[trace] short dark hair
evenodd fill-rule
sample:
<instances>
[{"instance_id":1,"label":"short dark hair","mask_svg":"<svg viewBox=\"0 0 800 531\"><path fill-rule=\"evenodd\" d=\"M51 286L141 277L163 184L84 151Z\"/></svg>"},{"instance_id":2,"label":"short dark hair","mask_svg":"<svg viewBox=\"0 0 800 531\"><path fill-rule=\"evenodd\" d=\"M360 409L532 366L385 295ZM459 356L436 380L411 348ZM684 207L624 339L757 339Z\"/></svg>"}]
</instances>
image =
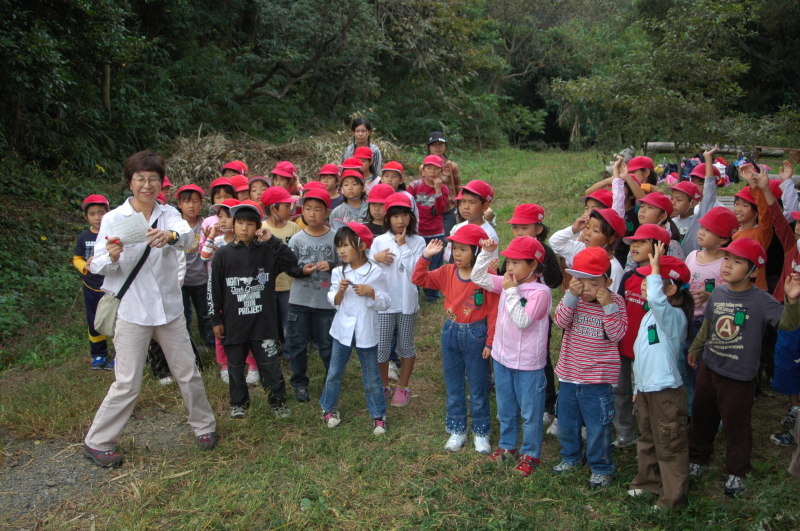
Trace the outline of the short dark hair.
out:
<instances>
[{"instance_id":1,"label":"short dark hair","mask_svg":"<svg viewBox=\"0 0 800 531\"><path fill-rule=\"evenodd\" d=\"M312 197L306 197L304 198L303 199L303 207L309 201L316 201L320 203L321 203L321 205L327 209L329 209L328 205L327 204L324 200L318 198Z\"/></svg>"},{"instance_id":2,"label":"short dark hair","mask_svg":"<svg viewBox=\"0 0 800 531\"><path fill-rule=\"evenodd\" d=\"M612 252L616 249L621 239L617 234L613 227L609 224L597 210L593 210L590 215L590 219L594 219L598 220L601 224L601 231L607 238L614 237L614 241L611 245L604 247L608 250Z\"/></svg>"},{"instance_id":3,"label":"short dark hair","mask_svg":"<svg viewBox=\"0 0 800 531\"><path fill-rule=\"evenodd\" d=\"M134 174L139 172L148 171L156 172L163 181L165 174L165 163L162 154L148 150L144 150L133 154L127 160L124 167L124 176L128 185L130 185Z\"/></svg>"},{"instance_id":4,"label":"short dark hair","mask_svg":"<svg viewBox=\"0 0 800 531\"><path fill-rule=\"evenodd\" d=\"M109 207L107 204L103 203L89 203L84 206L83 211L84 216L86 216L88 209L92 206L100 206L104 207L104 208L107 213L109 211Z\"/></svg>"},{"instance_id":5,"label":"short dark hair","mask_svg":"<svg viewBox=\"0 0 800 531\"><path fill-rule=\"evenodd\" d=\"M412 209L404 206L392 206L386 211L384 219L384 227L391 232L391 217L398 214L406 213L410 214L410 219L409 224L406 230L406 235L414 235L418 234L417 230L418 220Z\"/></svg>"},{"instance_id":6,"label":"short dark hair","mask_svg":"<svg viewBox=\"0 0 800 531\"><path fill-rule=\"evenodd\" d=\"M233 218L234 222L237 220L241 220L247 222L253 222L260 226L261 218L258 213L254 210L250 208L239 208L234 214Z\"/></svg>"},{"instance_id":7,"label":"short dark hair","mask_svg":"<svg viewBox=\"0 0 800 531\"><path fill-rule=\"evenodd\" d=\"M200 193L195 190L184 190L178 193L178 200L179 202L191 199L193 195L198 195L202 201L202 196Z\"/></svg>"},{"instance_id":8,"label":"short dark hair","mask_svg":"<svg viewBox=\"0 0 800 531\"><path fill-rule=\"evenodd\" d=\"M484 198L477 194L468 190L462 188L461 192L462 196L467 195L467 194L475 197L479 199L482 205L486 202Z\"/></svg>"},{"instance_id":9,"label":"short dark hair","mask_svg":"<svg viewBox=\"0 0 800 531\"><path fill-rule=\"evenodd\" d=\"M236 193L234 188L230 185L217 185L219 186L212 187L210 193L210 197L212 201L215 195L221 190L226 191L232 198L236 198Z\"/></svg>"}]
</instances>

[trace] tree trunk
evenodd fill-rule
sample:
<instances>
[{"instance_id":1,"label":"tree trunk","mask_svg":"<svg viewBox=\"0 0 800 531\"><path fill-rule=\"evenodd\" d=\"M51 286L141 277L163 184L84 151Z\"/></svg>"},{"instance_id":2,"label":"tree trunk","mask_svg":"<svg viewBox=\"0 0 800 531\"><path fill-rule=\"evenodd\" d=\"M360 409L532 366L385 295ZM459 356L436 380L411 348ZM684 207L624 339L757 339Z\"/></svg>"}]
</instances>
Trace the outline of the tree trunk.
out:
<instances>
[{"instance_id":1,"label":"tree trunk","mask_svg":"<svg viewBox=\"0 0 800 531\"><path fill-rule=\"evenodd\" d=\"M111 74L110 63L103 63L102 84L101 90L102 94L102 98L103 104L106 110L110 113L111 109L110 88L110 76Z\"/></svg>"}]
</instances>

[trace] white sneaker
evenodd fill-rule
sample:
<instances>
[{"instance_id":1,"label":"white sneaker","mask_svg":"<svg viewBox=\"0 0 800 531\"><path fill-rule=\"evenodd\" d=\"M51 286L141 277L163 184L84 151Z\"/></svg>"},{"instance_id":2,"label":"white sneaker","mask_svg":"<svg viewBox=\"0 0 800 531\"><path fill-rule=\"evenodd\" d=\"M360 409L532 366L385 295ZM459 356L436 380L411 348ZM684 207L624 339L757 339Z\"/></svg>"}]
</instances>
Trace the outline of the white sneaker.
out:
<instances>
[{"instance_id":1,"label":"white sneaker","mask_svg":"<svg viewBox=\"0 0 800 531\"><path fill-rule=\"evenodd\" d=\"M249 385L257 385L260 381L260 376L258 371L256 370L248 370L248 372L246 378L246 383Z\"/></svg>"},{"instance_id":2,"label":"white sneaker","mask_svg":"<svg viewBox=\"0 0 800 531\"><path fill-rule=\"evenodd\" d=\"M546 426L553 422L555 420L555 416L549 413L545 412L543 415L543 425Z\"/></svg>"},{"instance_id":3,"label":"white sneaker","mask_svg":"<svg viewBox=\"0 0 800 531\"><path fill-rule=\"evenodd\" d=\"M229 376L228 369L221 369L220 372L220 377L223 383L228 384L229 382Z\"/></svg>"},{"instance_id":4,"label":"white sneaker","mask_svg":"<svg viewBox=\"0 0 800 531\"><path fill-rule=\"evenodd\" d=\"M399 375L396 364L390 360L388 368L388 378L395 381L399 379Z\"/></svg>"},{"instance_id":5,"label":"white sneaker","mask_svg":"<svg viewBox=\"0 0 800 531\"><path fill-rule=\"evenodd\" d=\"M459 451L466 441L468 435L464 434L451 434L451 435L446 443L444 449L453 452Z\"/></svg>"},{"instance_id":6,"label":"white sneaker","mask_svg":"<svg viewBox=\"0 0 800 531\"><path fill-rule=\"evenodd\" d=\"M490 442L488 434L487 436L475 436L474 441L474 447L476 452L484 454L489 454L491 451L491 447Z\"/></svg>"},{"instance_id":7,"label":"white sneaker","mask_svg":"<svg viewBox=\"0 0 800 531\"><path fill-rule=\"evenodd\" d=\"M174 384L174 379L170 376L166 376L168 377L161 378L159 381L159 385L163 386L167 386L172 384L173 382Z\"/></svg>"},{"instance_id":8,"label":"white sneaker","mask_svg":"<svg viewBox=\"0 0 800 531\"><path fill-rule=\"evenodd\" d=\"M558 420L559 419L555 418L550 425L546 431L546 433L550 435L557 436L558 434Z\"/></svg>"}]
</instances>

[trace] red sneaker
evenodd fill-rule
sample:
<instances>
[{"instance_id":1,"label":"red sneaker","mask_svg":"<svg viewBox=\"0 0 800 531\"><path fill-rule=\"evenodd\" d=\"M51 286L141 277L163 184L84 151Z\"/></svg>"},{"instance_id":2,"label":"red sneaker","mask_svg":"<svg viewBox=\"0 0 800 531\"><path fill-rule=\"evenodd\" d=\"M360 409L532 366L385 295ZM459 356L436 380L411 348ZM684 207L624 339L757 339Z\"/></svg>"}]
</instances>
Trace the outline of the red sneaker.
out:
<instances>
[{"instance_id":1,"label":"red sneaker","mask_svg":"<svg viewBox=\"0 0 800 531\"><path fill-rule=\"evenodd\" d=\"M491 461L500 462L508 460L513 460L515 457L516 449L512 450L506 450L498 447L488 458Z\"/></svg>"},{"instance_id":2,"label":"red sneaker","mask_svg":"<svg viewBox=\"0 0 800 531\"><path fill-rule=\"evenodd\" d=\"M540 466L540 459L538 459L526 454L521 454L519 461L515 468L514 467L513 472L524 477L528 477L534 470Z\"/></svg>"}]
</instances>

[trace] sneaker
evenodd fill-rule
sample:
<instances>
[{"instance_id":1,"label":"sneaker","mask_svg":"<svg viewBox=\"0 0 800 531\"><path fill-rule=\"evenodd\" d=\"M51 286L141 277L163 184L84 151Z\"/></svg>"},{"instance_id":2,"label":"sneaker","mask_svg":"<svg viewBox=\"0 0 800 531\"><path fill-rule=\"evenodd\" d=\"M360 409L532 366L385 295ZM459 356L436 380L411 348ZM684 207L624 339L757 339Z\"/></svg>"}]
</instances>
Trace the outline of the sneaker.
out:
<instances>
[{"instance_id":1,"label":"sneaker","mask_svg":"<svg viewBox=\"0 0 800 531\"><path fill-rule=\"evenodd\" d=\"M104 451L93 449L84 444L83 451L83 455L94 462L97 465L104 468L109 468L119 466L122 460L122 455L114 451Z\"/></svg>"},{"instance_id":2,"label":"sneaker","mask_svg":"<svg viewBox=\"0 0 800 531\"><path fill-rule=\"evenodd\" d=\"M612 446L616 448L623 448L632 446L636 445L638 438L635 434L628 436L619 436L612 442Z\"/></svg>"},{"instance_id":3,"label":"sneaker","mask_svg":"<svg viewBox=\"0 0 800 531\"><path fill-rule=\"evenodd\" d=\"M242 406L231 406L230 418L236 420L245 418L246 407Z\"/></svg>"},{"instance_id":4,"label":"sneaker","mask_svg":"<svg viewBox=\"0 0 800 531\"><path fill-rule=\"evenodd\" d=\"M453 452L456 452L460 450L466 441L467 437L466 434L451 434L449 438L444 447L445 450Z\"/></svg>"},{"instance_id":5,"label":"sneaker","mask_svg":"<svg viewBox=\"0 0 800 531\"><path fill-rule=\"evenodd\" d=\"M338 411L334 410L330 410L330 411L323 413L323 420L328 428L330 429L334 428L340 424L341 420Z\"/></svg>"},{"instance_id":6,"label":"sneaker","mask_svg":"<svg viewBox=\"0 0 800 531\"><path fill-rule=\"evenodd\" d=\"M392 392L390 387L386 386L388 387L384 387L384 394L386 399L388 399L392 396Z\"/></svg>"},{"instance_id":7,"label":"sneaker","mask_svg":"<svg viewBox=\"0 0 800 531\"><path fill-rule=\"evenodd\" d=\"M298 402L304 403L309 401L309 396L308 391L306 387L300 387L295 389L295 397Z\"/></svg>"},{"instance_id":8,"label":"sneaker","mask_svg":"<svg viewBox=\"0 0 800 531\"><path fill-rule=\"evenodd\" d=\"M787 412L781 422L782 425L789 427L793 427L800 413L800 406L792 406L788 408Z\"/></svg>"},{"instance_id":9,"label":"sneaker","mask_svg":"<svg viewBox=\"0 0 800 531\"><path fill-rule=\"evenodd\" d=\"M534 470L540 466L540 459L538 459L526 454L521 454L520 457L519 462L513 470L514 473L523 477L528 477Z\"/></svg>"},{"instance_id":10,"label":"sneaker","mask_svg":"<svg viewBox=\"0 0 800 531\"><path fill-rule=\"evenodd\" d=\"M489 437L488 435L484 436L477 436L477 434L474 438L474 448L476 452L484 454L489 454L491 451L491 447Z\"/></svg>"},{"instance_id":11,"label":"sneaker","mask_svg":"<svg viewBox=\"0 0 800 531\"><path fill-rule=\"evenodd\" d=\"M290 409L284 405L278 405L273 407L273 412L277 418L286 418L290 417L291 413Z\"/></svg>"},{"instance_id":12,"label":"sneaker","mask_svg":"<svg viewBox=\"0 0 800 531\"><path fill-rule=\"evenodd\" d=\"M405 388L397 387L396 389L390 405L393 407L397 407L399 408L407 406L409 404L410 396L410 388Z\"/></svg>"},{"instance_id":13,"label":"sneaker","mask_svg":"<svg viewBox=\"0 0 800 531\"><path fill-rule=\"evenodd\" d=\"M745 484L743 478L733 475L728 475L728 476L723 488L723 493L729 496L733 496L737 495L741 493L745 490Z\"/></svg>"},{"instance_id":14,"label":"sneaker","mask_svg":"<svg viewBox=\"0 0 800 531\"><path fill-rule=\"evenodd\" d=\"M609 486L611 482L612 475L608 475L596 474L593 473L590 478L587 484L588 488L592 489L605 488Z\"/></svg>"},{"instance_id":15,"label":"sneaker","mask_svg":"<svg viewBox=\"0 0 800 531\"><path fill-rule=\"evenodd\" d=\"M551 470L553 474L560 475L568 471L577 466L577 463L570 463L563 460Z\"/></svg>"},{"instance_id":16,"label":"sneaker","mask_svg":"<svg viewBox=\"0 0 800 531\"><path fill-rule=\"evenodd\" d=\"M700 465L696 463L690 463L689 468L689 477L700 477L706 469L706 466Z\"/></svg>"},{"instance_id":17,"label":"sneaker","mask_svg":"<svg viewBox=\"0 0 800 531\"><path fill-rule=\"evenodd\" d=\"M113 359L109 361L104 365L103 369L107 371L114 371L115 369L115 360Z\"/></svg>"},{"instance_id":18,"label":"sneaker","mask_svg":"<svg viewBox=\"0 0 800 531\"><path fill-rule=\"evenodd\" d=\"M631 490L627 490L627 494L631 497L639 497L648 494L647 490L641 489L629 489Z\"/></svg>"},{"instance_id":19,"label":"sneaker","mask_svg":"<svg viewBox=\"0 0 800 531\"><path fill-rule=\"evenodd\" d=\"M92 361L90 367L91 370L102 370L106 364L106 358L101 356L97 356L92 359Z\"/></svg>"},{"instance_id":20,"label":"sneaker","mask_svg":"<svg viewBox=\"0 0 800 531\"><path fill-rule=\"evenodd\" d=\"M252 369L248 371L246 378L246 383L249 385L256 385L260 383L260 376L258 370L252 370Z\"/></svg>"},{"instance_id":21,"label":"sneaker","mask_svg":"<svg viewBox=\"0 0 800 531\"><path fill-rule=\"evenodd\" d=\"M512 450L508 450L504 449L498 447L488 458L491 461L500 462L508 460L513 460L516 456L516 449Z\"/></svg>"},{"instance_id":22,"label":"sneaker","mask_svg":"<svg viewBox=\"0 0 800 531\"><path fill-rule=\"evenodd\" d=\"M545 412L543 415L543 425L546 426L550 424L554 421L556 417L552 414Z\"/></svg>"},{"instance_id":23,"label":"sneaker","mask_svg":"<svg viewBox=\"0 0 800 531\"><path fill-rule=\"evenodd\" d=\"M378 436L385 434L387 429L387 424L384 416L383 418L378 418L373 420L373 424L374 428L372 434Z\"/></svg>"},{"instance_id":24,"label":"sneaker","mask_svg":"<svg viewBox=\"0 0 800 531\"><path fill-rule=\"evenodd\" d=\"M791 432L787 432L785 433L775 433L770 436L770 441L777 445L782 446L792 446L792 447L797 445L795 438Z\"/></svg>"},{"instance_id":25,"label":"sneaker","mask_svg":"<svg viewBox=\"0 0 800 531\"><path fill-rule=\"evenodd\" d=\"M558 419L554 418L552 422L546 431L546 433L550 435L557 436L558 434Z\"/></svg>"},{"instance_id":26,"label":"sneaker","mask_svg":"<svg viewBox=\"0 0 800 531\"><path fill-rule=\"evenodd\" d=\"M388 367L388 378L395 381L399 379L399 375L397 367L395 363L391 361L390 360Z\"/></svg>"},{"instance_id":27,"label":"sneaker","mask_svg":"<svg viewBox=\"0 0 800 531\"><path fill-rule=\"evenodd\" d=\"M216 432L210 432L196 437L196 443L198 447L201 451L206 451L211 450L215 448L220 438Z\"/></svg>"},{"instance_id":28,"label":"sneaker","mask_svg":"<svg viewBox=\"0 0 800 531\"><path fill-rule=\"evenodd\" d=\"M220 370L220 378L223 383L228 384L229 384L229 375L228 370L229 369L225 368Z\"/></svg>"},{"instance_id":29,"label":"sneaker","mask_svg":"<svg viewBox=\"0 0 800 531\"><path fill-rule=\"evenodd\" d=\"M169 376L159 379L159 382L158 382L160 386L166 386L170 385L174 383L174 379L170 376Z\"/></svg>"}]
</instances>

